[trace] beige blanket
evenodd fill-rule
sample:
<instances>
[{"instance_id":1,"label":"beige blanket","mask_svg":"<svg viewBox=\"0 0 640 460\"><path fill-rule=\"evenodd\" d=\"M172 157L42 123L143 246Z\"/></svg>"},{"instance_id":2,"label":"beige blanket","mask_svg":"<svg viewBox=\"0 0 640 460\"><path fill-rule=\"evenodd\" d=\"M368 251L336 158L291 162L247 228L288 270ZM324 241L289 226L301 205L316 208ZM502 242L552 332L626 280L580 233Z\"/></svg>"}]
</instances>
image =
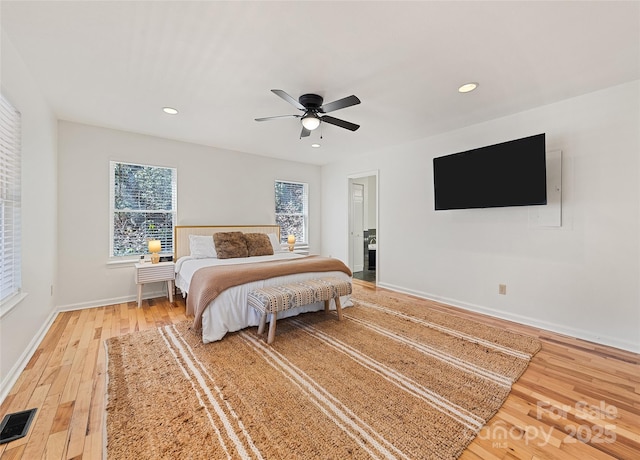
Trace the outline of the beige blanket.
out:
<instances>
[{"instance_id":1,"label":"beige blanket","mask_svg":"<svg viewBox=\"0 0 640 460\"><path fill-rule=\"evenodd\" d=\"M207 305L223 291L231 287L255 281L299 273L312 272L318 272L341 271L351 276L351 270L341 261L337 259L318 256L310 256L304 258L221 266L205 267L196 271L191 280L187 300L186 311L187 315L194 315L193 327L199 331L201 327L202 315Z\"/></svg>"}]
</instances>

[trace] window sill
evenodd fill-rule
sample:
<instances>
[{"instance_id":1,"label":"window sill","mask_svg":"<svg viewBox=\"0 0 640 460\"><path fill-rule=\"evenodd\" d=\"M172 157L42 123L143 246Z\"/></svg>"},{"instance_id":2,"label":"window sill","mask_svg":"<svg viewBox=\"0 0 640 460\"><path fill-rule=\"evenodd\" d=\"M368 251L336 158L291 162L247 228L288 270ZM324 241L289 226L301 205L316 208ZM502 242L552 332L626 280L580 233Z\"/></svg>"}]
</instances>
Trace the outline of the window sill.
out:
<instances>
[{"instance_id":1,"label":"window sill","mask_svg":"<svg viewBox=\"0 0 640 460\"><path fill-rule=\"evenodd\" d=\"M141 258L138 256L133 257L129 256L125 256L121 257L115 257L107 260L106 264L108 268L119 268L131 266L135 265L137 263L141 262ZM173 258L173 255L169 253L160 253L160 258L169 257L169 256ZM146 254L143 262L150 262L150 255Z\"/></svg>"},{"instance_id":2,"label":"window sill","mask_svg":"<svg viewBox=\"0 0 640 460\"><path fill-rule=\"evenodd\" d=\"M28 294L20 292L14 295L6 300L0 304L0 318L2 318L15 308L23 299L27 297Z\"/></svg>"},{"instance_id":3,"label":"window sill","mask_svg":"<svg viewBox=\"0 0 640 460\"><path fill-rule=\"evenodd\" d=\"M131 259L119 260L115 259L111 260L108 260L106 264L109 268L119 268L128 266L132 266L140 261L140 258L134 258L136 259Z\"/></svg>"}]
</instances>

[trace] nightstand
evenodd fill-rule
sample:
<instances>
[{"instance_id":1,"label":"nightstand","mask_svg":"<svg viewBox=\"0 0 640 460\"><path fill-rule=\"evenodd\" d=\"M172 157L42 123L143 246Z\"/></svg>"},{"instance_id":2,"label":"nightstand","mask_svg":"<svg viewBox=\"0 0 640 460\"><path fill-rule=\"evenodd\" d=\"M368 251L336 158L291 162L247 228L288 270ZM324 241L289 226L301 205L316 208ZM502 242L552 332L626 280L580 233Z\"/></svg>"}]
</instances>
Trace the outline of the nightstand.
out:
<instances>
[{"instance_id":1,"label":"nightstand","mask_svg":"<svg viewBox=\"0 0 640 460\"><path fill-rule=\"evenodd\" d=\"M135 263L135 281L138 286L138 295L137 293L138 308L141 308L142 298L142 288L143 284L149 283L166 281L167 285L169 301L173 303L173 298L175 274L175 266L174 262L161 262L156 264L148 263Z\"/></svg>"}]
</instances>

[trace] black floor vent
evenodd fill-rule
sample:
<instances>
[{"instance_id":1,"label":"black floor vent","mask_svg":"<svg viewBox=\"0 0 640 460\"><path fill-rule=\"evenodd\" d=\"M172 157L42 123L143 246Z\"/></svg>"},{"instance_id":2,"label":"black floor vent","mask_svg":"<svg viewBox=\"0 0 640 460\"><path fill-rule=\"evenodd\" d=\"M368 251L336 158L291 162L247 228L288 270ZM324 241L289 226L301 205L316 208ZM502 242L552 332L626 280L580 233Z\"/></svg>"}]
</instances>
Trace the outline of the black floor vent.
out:
<instances>
[{"instance_id":1,"label":"black floor vent","mask_svg":"<svg viewBox=\"0 0 640 460\"><path fill-rule=\"evenodd\" d=\"M28 410L5 415L0 426L0 444L4 444L23 437L27 434L28 430L37 410L36 408Z\"/></svg>"}]
</instances>

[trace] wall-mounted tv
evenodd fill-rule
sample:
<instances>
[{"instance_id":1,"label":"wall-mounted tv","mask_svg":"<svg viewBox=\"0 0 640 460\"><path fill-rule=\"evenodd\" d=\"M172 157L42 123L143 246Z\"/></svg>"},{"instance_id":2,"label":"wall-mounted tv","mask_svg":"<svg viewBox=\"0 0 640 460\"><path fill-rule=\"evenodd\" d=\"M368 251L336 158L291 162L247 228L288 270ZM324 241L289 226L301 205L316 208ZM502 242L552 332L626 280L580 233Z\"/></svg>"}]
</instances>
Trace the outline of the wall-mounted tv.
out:
<instances>
[{"instance_id":1,"label":"wall-mounted tv","mask_svg":"<svg viewBox=\"0 0 640 460\"><path fill-rule=\"evenodd\" d=\"M546 182L545 133L445 156L434 158L433 163L435 210L463 209L497 207L539 205L547 205Z\"/></svg>"}]
</instances>

